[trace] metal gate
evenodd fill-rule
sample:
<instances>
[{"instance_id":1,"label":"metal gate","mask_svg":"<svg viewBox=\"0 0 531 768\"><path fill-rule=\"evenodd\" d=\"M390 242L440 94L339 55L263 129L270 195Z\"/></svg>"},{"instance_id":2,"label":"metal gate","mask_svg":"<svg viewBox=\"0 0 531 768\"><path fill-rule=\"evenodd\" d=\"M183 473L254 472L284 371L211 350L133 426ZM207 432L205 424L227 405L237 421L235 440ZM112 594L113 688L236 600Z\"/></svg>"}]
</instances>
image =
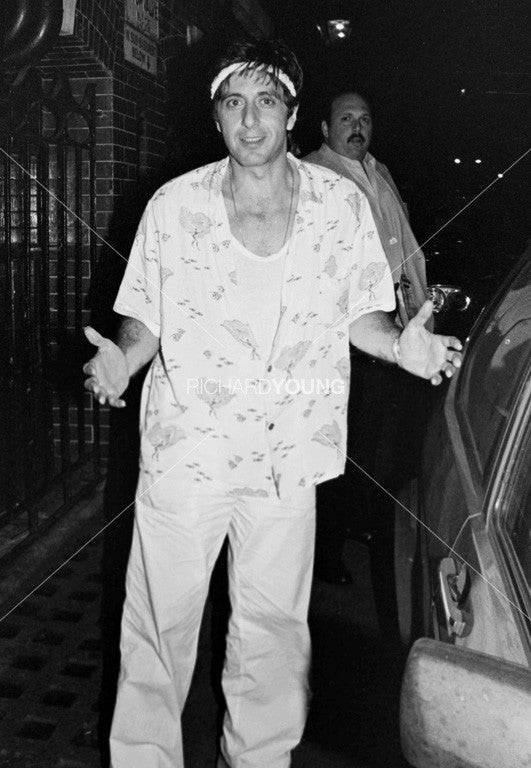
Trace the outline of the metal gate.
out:
<instances>
[{"instance_id":1,"label":"metal gate","mask_svg":"<svg viewBox=\"0 0 531 768\"><path fill-rule=\"evenodd\" d=\"M84 299L96 257L95 222L95 87L88 85L81 99L74 98L65 75L45 85L35 70L30 70L18 85L5 84L0 102L0 157L1 179L0 239L0 373L1 416L0 421L0 560L7 557L95 486L99 479L99 418L80 382L79 355L84 319Z\"/></svg>"}]
</instances>

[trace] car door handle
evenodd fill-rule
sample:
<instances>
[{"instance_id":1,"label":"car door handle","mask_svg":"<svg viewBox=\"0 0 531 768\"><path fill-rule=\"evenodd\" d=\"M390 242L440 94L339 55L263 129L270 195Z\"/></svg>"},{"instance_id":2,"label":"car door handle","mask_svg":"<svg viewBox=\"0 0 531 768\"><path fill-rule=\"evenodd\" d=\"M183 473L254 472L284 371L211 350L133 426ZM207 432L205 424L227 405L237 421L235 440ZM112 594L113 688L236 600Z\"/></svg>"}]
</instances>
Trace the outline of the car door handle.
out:
<instances>
[{"instance_id":1,"label":"car door handle","mask_svg":"<svg viewBox=\"0 0 531 768\"><path fill-rule=\"evenodd\" d=\"M467 566L462 563L459 569L454 559L447 556L440 561L438 569L439 584L442 606L449 636L463 636L467 627L465 611L461 607L462 603L466 596L468 585L468 573Z\"/></svg>"}]
</instances>

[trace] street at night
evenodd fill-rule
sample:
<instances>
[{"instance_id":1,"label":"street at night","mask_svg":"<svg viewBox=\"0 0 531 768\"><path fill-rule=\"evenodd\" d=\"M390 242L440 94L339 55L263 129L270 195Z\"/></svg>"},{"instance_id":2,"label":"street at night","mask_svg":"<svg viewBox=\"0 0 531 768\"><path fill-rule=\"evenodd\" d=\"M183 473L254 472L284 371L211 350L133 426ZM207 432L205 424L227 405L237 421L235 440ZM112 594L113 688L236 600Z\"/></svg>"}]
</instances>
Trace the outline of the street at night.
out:
<instances>
[{"instance_id":1,"label":"street at night","mask_svg":"<svg viewBox=\"0 0 531 768\"><path fill-rule=\"evenodd\" d=\"M0 398L0 768L525 768L531 761L531 386L530 76L528 7L522 0L154 0L4 0L0 46Z\"/></svg>"}]
</instances>

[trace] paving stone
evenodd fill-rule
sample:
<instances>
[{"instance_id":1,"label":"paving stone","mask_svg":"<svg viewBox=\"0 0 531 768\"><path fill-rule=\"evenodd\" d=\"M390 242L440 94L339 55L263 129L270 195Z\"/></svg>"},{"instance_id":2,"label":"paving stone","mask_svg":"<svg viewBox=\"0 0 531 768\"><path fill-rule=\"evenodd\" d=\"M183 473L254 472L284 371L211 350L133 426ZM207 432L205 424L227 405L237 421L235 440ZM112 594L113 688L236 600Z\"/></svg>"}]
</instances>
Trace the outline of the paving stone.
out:
<instances>
[{"instance_id":1,"label":"paving stone","mask_svg":"<svg viewBox=\"0 0 531 768\"><path fill-rule=\"evenodd\" d=\"M76 554L70 559L70 562L75 563L83 562L86 561L90 554L87 550L87 548L84 548Z\"/></svg>"},{"instance_id":2,"label":"paving stone","mask_svg":"<svg viewBox=\"0 0 531 768\"><path fill-rule=\"evenodd\" d=\"M34 595L48 597L53 596L57 591L58 587L54 585L50 580L39 587L34 593Z\"/></svg>"},{"instance_id":3,"label":"paving stone","mask_svg":"<svg viewBox=\"0 0 531 768\"><path fill-rule=\"evenodd\" d=\"M95 601L99 596L99 592L92 591L86 590L78 590L69 594L69 598L76 601L85 602L89 603Z\"/></svg>"},{"instance_id":4,"label":"paving stone","mask_svg":"<svg viewBox=\"0 0 531 768\"><path fill-rule=\"evenodd\" d=\"M82 619L83 615L81 612L62 609L58 609L53 613L52 618L55 621L71 623L77 623Z\"/></svg>"},{"instance_id":5,"label":"paving stone","mask_svg":"<svg viewBox=\"0 0 531 768\"><path fill-rule=\"evenodd\" d=\"M92 573L88 574L85 580L86 582L93 583L101 583L102 579L102 574L98 572L96 573Z\"/></svg>"},{"instance_id":6,"label":"paving stone","mask_svg":"<svg viewBox=\"0 0 531 768\"><path fill-rule=\"evenodd\" d=\"M77 648L82 651L87 651L91 657L99 658L101 655L102 643L100 638L86 638Z\"/></svg>"},{"instance_id":7,"label":"paving stone","mask_svg":"<svg viewBox=\"0 0 531 768\"><path fill-rule=\"evenodd\" d=\"M58 570L54 573L54 578L61 579L68 579L73 575L74 571L73 567L65 565Z\"/></svg>"},{"instance_id":8,"label":"paving stone","mask_svg":"<svg viewBox=\"0 0 531 768\"><path fill-rule=\"evenodd\" d=\"M32 671L40 671L45 666L47 659L41 656L35 655L18 655L11 664L11 666L17 669Z\"/></svg>"},{"instance_id":9,"label":"paving stone","mask_svg":"<svg viewBox=\"0 0 531 768\"><path fill-rule=\"evenodd\" d=\"M39 612L39 608L36 608L35 603L27 599L13 610L11 615L29 617L33 619L37 618Z\"/></svg>"},{"instance_id":10,"label":"paving stone","mask_svg":"<svg viewBox=\"0 0 531 768\"><path fill-rule=\"evenodd\" d=\"M22 624L11 623L5 620L0 623L0 639L11 639L17 636L23 628Z\"/></svg>"},{"instance_id":11,"label":"paving stone","mask_svg":"<svg viewBox=\"0 0 531 768\"><path fill-rule=\"evenodd\" d=\"M77 694L70 691L63 690L56 688L57 689L52 689L47 692L42 699L42 703L48 706L64 707L66 708L71 707L78 697Z\"/></svg>"},{"instance_id":12,"label":"paving stone","mask_svg":"<svg viewBox=\"0 0 531 768\"><path fill-rule=\"evenodd\" d=\"M17 736L22 738L44 740L48 740L54 731L58 723L49 720L27 717L20 728L15 734Z\"/></svg>"},{"instance_id":13,"label":"paving stone","mask_svg":"<svg viewBox=\"0 0 531 768\"><path fill-rule=\"evenodd\" d=\"M70 662L61 667L60 674L72 677L81 678L85 679L90 677L97 668L95 664L88 664L81 662Z\"/></svg>"},{"instance_id":14,"label":"paving stone","mask_svg":"<svg viewBox=\"0 0 531 768\"><path fill-rule=\"evenodd\" d=\"M98 742L97 727L96 723L85 723L72 740L71 743L76 746L81 747L91 747L95 749L98 747Z\"/></svg>"},{"instance_id":15,"label":"paving stone","mask_svg":"<svg viewBox=\"0 0 531 768\"><path fill-rule=\"evenodd\" d=\"M9 699L16 699L20 697L24 691L24 686L13 682L8 680L0 680L0 698Z\"/></svg>"},{"instance_id":16,"label":"paving stone","mask_svg":"<svg viewBox=\"0 0 531 768\"><path fill-rule=\"evenodd\" d=\"M56 646L61 644L65 638L65 634L52 631L48 629L43 629L32 638L33 642L49 646Z\"/></svg>"}]
</instances>

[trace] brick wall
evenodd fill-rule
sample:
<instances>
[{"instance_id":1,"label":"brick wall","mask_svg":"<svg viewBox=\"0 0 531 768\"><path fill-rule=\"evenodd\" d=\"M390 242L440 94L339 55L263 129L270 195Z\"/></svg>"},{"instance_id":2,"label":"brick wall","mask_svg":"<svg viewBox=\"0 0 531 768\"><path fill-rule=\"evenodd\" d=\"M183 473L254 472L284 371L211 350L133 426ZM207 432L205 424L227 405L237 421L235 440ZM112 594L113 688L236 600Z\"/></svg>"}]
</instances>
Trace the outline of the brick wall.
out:
<instances>
[{"instance_id":1,"label":"brick wall","mask_svg":"<svg viewBox=\"0 0 531 768\"><path fill-rule=\"evenodd\" d=\"M93 83L96 91L95 173L97 250L96 274L91 273L88 249L83 251L84 324L90 321L104 333L113 333L115 322L111 308L143 205L156 178L160 177L166 154L167 116L167 59L172 57L186 35L186 24L171 13L171 0L159 0L159 28L161 32L158 48L157 75L151 75L124 59L124 0L78 0L73 35L62 38L39 64L39 72L50 85L58 72L67 74L74 98L81 99L87 84ZM106 408L101 411L101 436L103 447L108 442L109 416ZM92 439L92 402L86 398L87 438ZM56 419L55 436L58 445L58 419ZM57 296L52 294L52 313ZM73 303L73 295L69 295L68 304ZM72 439L75 445L75 430ZM52 282L54 265L52 261Z\"/></svg>"}]
</instances>

